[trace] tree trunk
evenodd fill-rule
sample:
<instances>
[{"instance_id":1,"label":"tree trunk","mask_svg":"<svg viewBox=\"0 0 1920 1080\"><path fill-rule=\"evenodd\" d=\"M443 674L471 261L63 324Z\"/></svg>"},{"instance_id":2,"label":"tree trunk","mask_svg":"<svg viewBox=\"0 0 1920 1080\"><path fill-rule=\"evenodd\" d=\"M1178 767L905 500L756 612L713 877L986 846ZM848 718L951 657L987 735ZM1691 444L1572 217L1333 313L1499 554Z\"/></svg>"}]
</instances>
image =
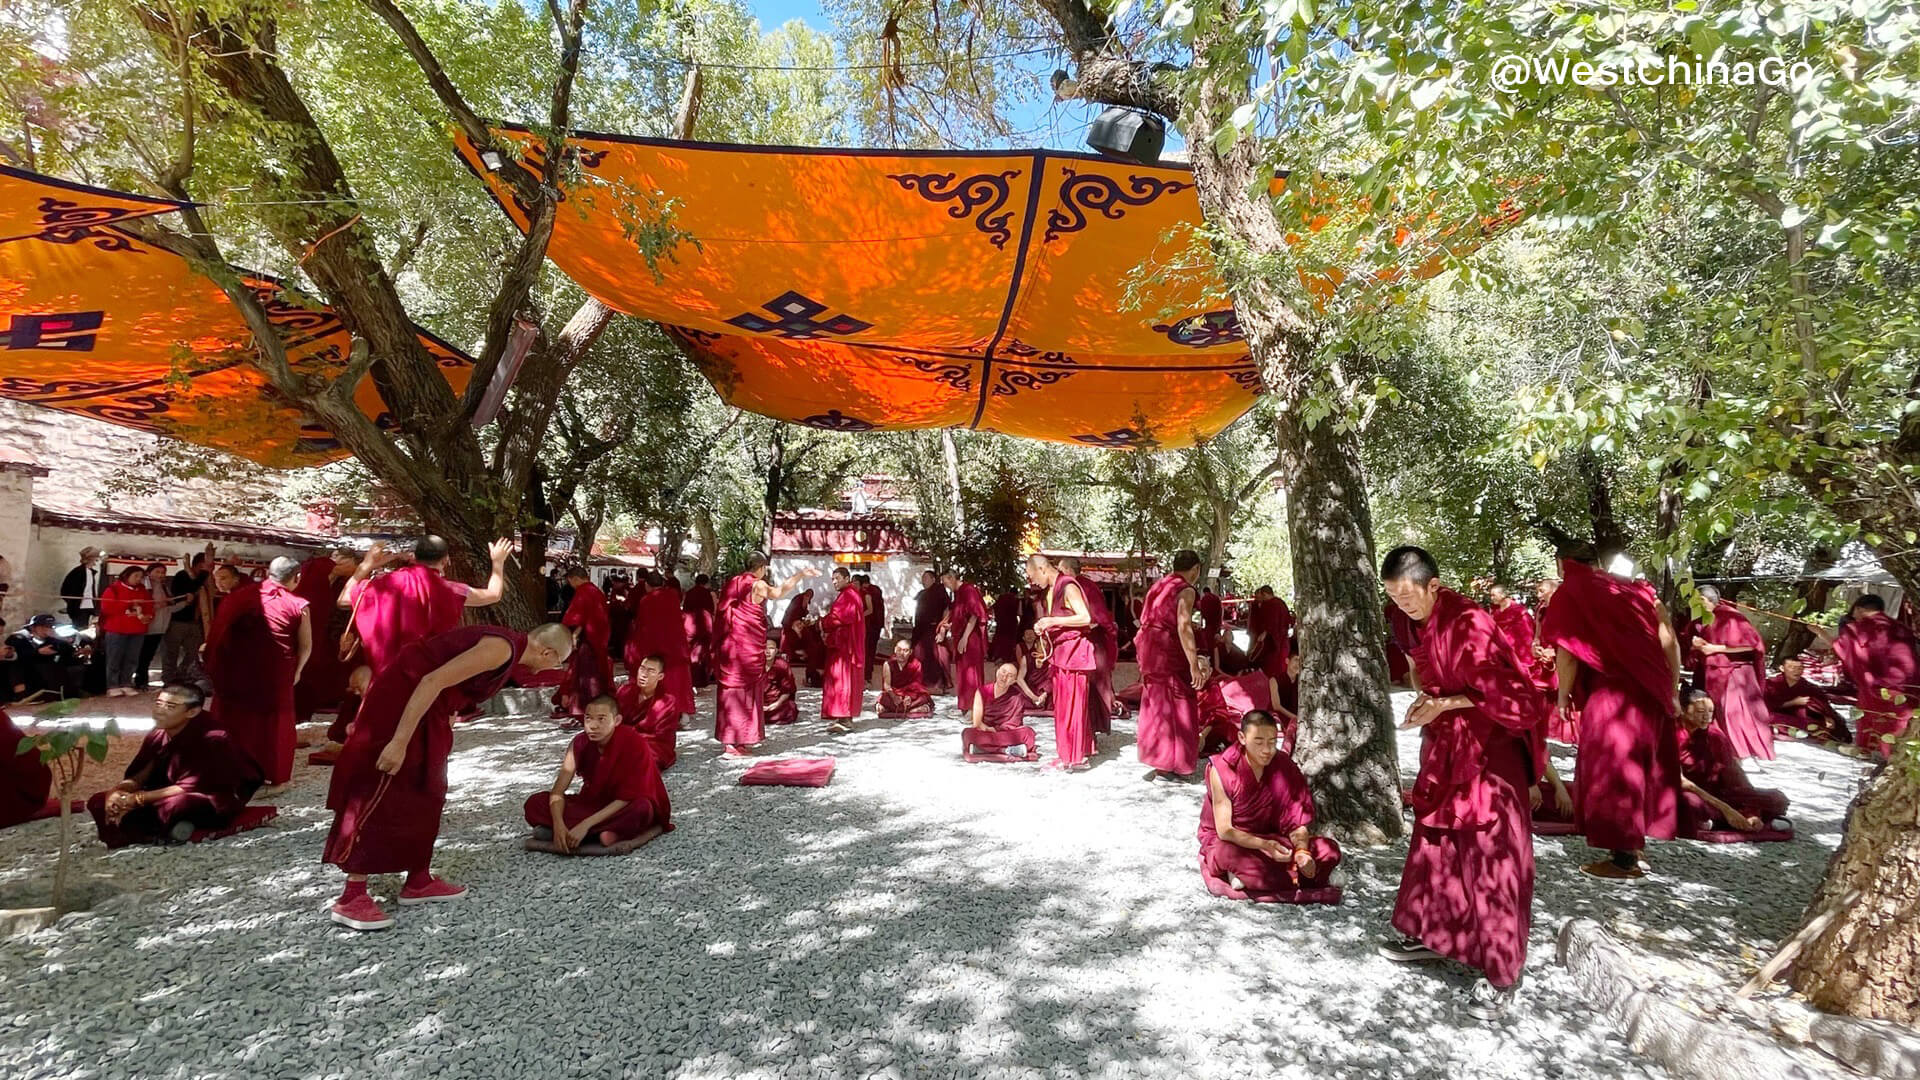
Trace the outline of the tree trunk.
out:
<instances>
[{"instance_id":1,"label":"tree trunk","mask_svg":"<svg viewBox=\"0 0 1920 1080\"><path fill-rule=\"evenodd\" d=\"M1209 499L1212 518L1209 533L1209 545L1206 572L1217 589L1224 574L1224 564L1230 539L1232 515L1237 508L1234 504L1216 499Z\"/></svg>"},{"instance_id":2,"label":"tree trunk","mask_svg":"<svg viewBox=\"0 0 1920 1080\"><path fill-rule=\"evenodd\" d=\"M714 575L717 571L717 538L710 511L706 506L695 507L692 516L692 526L699 545L700 552L697 563L699 573Z\"/></svg>"},{"instance_id":3,"label":"tree trunk","mask_svg":"<svg viewBox=\"0 0 1920 1080\"><path fill-rule=\"evenodd\" d=\"M765 517L761 551L771 554L775 516L779 508L784 481L785 459L785 423L775 422L772 432L763 501Z\"/></svg>"},{"instance_id":4,"label":"tree trunk","mask_svg":"<svg viewBox=\"0 0 1920 1080\"><path fill-rule=\"evenodd\" d=\"M1839 549L1821 543L1808 553L1803 566L1803 577L1797 588L1796 603L1785 613L1801 618L1826 610L1833 585L1832 579L1813 576L1831 568L1837 563ZM1797 656L1813 643L1815 634L1811 627L1801 622L1790 623L1773 654L1773 666Z\"/></svg>"},{"instance_id":5,"label":"tree trunk","mask_svg":"<svg viewBox=\"0 0 1920 1080\"><path fill-rule=\"evenodd\" d=\"M963 507L963 497L960 479L958 454L951 428L941 428L940 438L953 525L956 538L965 534L965 521Z\"/></svg>"},{"instance_id":6,"label":"tree trunk","mask_svg":"<svg viewBox=\"0 0 1920 1080\"><path fill-rule=\"evenodd\" d=\"M1630 543L1630 536L1619 520L1614 508L1610 483L1604 465L1590 448L1582 446L1575 455L1576 469L1586 482L1589 513L1593 531L1593 543L1602 566L1615 555L1625 553Z\"/></svg>"},{"instance_id":7,"label":"tree trunk","mask_svg":"<svg viewBox=\"0 0 1920 1080\"><path fill-rule=\"evenodd\" d=\"M1911 745L1896 747L1894 760L1880 768L1851 807L1840 846L1803 920L1803 925L1827 915L1832 922L1808 943L1795 962L1790 982L1817 1008L1836 1013L1908 1024L1920 1021L1920 814L1920 771L1913 768Z\"/></svg>"}]
</instances>

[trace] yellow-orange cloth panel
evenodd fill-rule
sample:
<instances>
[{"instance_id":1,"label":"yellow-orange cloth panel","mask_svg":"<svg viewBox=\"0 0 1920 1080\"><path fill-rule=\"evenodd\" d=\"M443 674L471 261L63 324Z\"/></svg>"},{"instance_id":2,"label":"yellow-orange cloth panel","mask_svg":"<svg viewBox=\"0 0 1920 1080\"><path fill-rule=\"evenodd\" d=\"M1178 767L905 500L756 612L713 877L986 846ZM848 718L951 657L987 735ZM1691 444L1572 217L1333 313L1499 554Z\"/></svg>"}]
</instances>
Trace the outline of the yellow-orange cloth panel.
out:
<instances>
[{"instance_id":1,"label":"yellow-orange cloth panel","mask_svg":"<svg viewBox=\"0 0 1920 1080\"><path fill-rule=\"evenodd\" d=\"M227 294L183 259L141 241L114 223L177 209L177 204L88 188L0 166L0 306L0 396L73 412L219 449L278 468L313 465L348 456L331 433L277 398L264 375L252 364L253 338ZM290 303L279 283L265 276L236 272L269 313L297 370L330 375L343 367L351 336L331 310ZM457 391L465 386L473 362L460 351L422 331L422 341ZM370 376L355 388L362 410L386 427L387 411Z\"/></svg>"},{"instance_id":2,"label":"yellow-orange cloth panel","mask_svg":"<svg viewBox=\"0 0 1920 1080\"><path fill-rule=\"evenodd\" d=\"M581 169L558 213L548 256L589 293L616 310L662 322L727 401L759 413L822 428L847 431L965 426L1081 445L1178 447L1218 432L1249 408L1261 385L1224 292L1208 271L1182 271L1127 294L1134 268L1173 258L1200 213L1189 172L1052 151L943 152L826 150L705 144L582 134L568 144ZM631 238L634 228L668 205L673 225L691 236L650 272ZM528 221L508 188L461 139L457 149L518 226ZM537 164L545 146L526 130L495 129Z\"/></svg>"}]
</instances>

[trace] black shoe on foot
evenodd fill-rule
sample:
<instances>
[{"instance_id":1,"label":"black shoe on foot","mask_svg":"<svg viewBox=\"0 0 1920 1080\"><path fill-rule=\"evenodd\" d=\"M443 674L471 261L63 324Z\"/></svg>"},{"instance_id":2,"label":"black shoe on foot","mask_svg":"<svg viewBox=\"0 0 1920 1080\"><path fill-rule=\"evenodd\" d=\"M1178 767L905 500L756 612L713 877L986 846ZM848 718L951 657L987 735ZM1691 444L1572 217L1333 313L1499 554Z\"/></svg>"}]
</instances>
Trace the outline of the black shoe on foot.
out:
<instances>
[{"instance_id":1,"label":"black shoe on foot","mask_svg":"<svg viewBox=\"0 0 1920 1080\"><path fill-rule=\"evenodd\" d=\"M1472 986L1466 1008L1468 1014L1481 1021L1492 1021L1503 1017L1511 1007L1515 994L1515 987L1496 988L1483 977Z\"/></svg>"},{"instance_id":2,"label":"black shoe on foot","mask_svg":"<svg viewBox=\"0 0 1920 1080\"><path fill-rule=\"evenodd\" d=\"M1376 949L1381 956L1398 963L1418 963L1436 961L1442 959L1441 955L1417 940L1409 937L1401 937L1394 940L1380 943Z\"/></svg>"}]
</instances>

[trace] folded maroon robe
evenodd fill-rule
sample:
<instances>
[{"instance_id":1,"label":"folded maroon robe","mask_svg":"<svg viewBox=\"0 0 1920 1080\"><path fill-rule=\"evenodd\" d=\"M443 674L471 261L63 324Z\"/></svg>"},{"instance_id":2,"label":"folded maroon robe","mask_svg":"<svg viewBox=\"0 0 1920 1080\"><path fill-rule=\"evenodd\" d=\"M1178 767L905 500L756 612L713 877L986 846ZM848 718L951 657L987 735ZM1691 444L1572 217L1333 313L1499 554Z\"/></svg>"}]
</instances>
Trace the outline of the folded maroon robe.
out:
<instances>
[{"instance_id":1,"label":"folded maroon robe","mask_svg":"<svg viewBox=\"0 0 1920 1080\"><path fill-rule=\"evenodd\" d=\"M866 666L866 626L863 591L850 581L837 595L818 625L827 653L820 714L827 720L844 720L859 716L863 710Z\"/></svg>"},{"instance_id":2,"label":"folded maroon robe","mask_svg":"<svg viewBox=\"0 0 1920 1080\"><path fill-rule=\"evenodd\" d=\"M641 697L638 685L630 681L621 686L615 693L623 726L631 726L648 740L657 768L663 771L672 767L677 760L676 734L680 729L680 715L660 687L656 686L655 694L648 698Z\"/></svg>"},{"instance_id":3,"label":"folded maroon robe","mask_svg":"<svg viewBox=\"0 0 1920 1080\"><path fill-rule=\"evenodd\" d=\"M51 767L41 762L37 752L17 753L18 747L26 736L13 722L4 709L0 709L0 828L34 820L48 803L52 782Z\"/></svg>"},{"instance_id":4,"label":"folded maroon robe","mask_svg":"<svg viewBox=\"0 0 1920 1080\"><path fill-rule=\"evenodd\" d=\"M834 772L836 759L832 757L783 759L759 762L745 771L738 782L742 785L755 786L823 787L827 785Z\"/></svg>"},{"instance_id":5,"label":"folded maroon robe","mask_svg":"<svg viewBox=\"0 0 1920 1080\"><path fill-rule=\"evenodd\" d=\"M1856 718L1855 737L1856 745L1871 752L1884 753L1887 747L1882 737L1898 737L1906 732L1916 703L1920 701L1920 654L1912 631L1882 612L1851 620L1835 640L1834 652L1849 680L1855 685L1861 714Z\"/></svg>"},{"instance_id":6,"label":"folded maroon robe","mask_svg":"<svg viewBox=\"0 0 1920 1080\"><path fill-rule=\"evenodd\" d=\"M933 707L932 697L923 683L920 661L911 657L905 664L891 658L886 661L887 688L882 691L878 707L878 714L886 719L931 714Z\"/></svg>"},{"instance_id":7,"label":"folded maroon robe","mask_svg":"<svg viewBox=\"0 0 1920 1080\"><path fill-rule=\"evenodd\" d=\"M213 707L222 728L259 767L267 784L284 784L291 778L296 738L294 679L299 626L309 604L274 581L241 583L219 603L204 647L205 668L213 686Z\"/></svg>"},{"instance_id":8,"label":"folded maroon robe","mask_svg":"<svg viewBox=\"0 0 1920 1080\"><path fill-rule=\"evenodd\" d=\"M1732 604L1723 601L1715 607L1709 622L1694 621L1690 636L1697 641L1724 646L1751 648L1752 652L1740 656L1691 654L1694 673L1715 704L1715 723L1722 727L1740 756L1774 759L1771 719L1764 700L1765 649L1763 640L1751 624Z\"/></svg>"},{"instance_id":9,"label":"folded maroon robe","mask_svg":"<svg viewBox=\"0 0 1920 1080\"><path fill-rule=\"evenodd\" d=\"M197 830L217 831L233 824L263 780L257 764L204 712L171 735L157 727L147 734L126 770L125 779L137 782L140 791L155 791L177 785L184 792L129 812L117 823L108 822L105 807L110 791L98 792L87 802L101 840L109 848L164 841L175 824L188 821Z\"/></svg>"},{"instance_id":10,"label":"folded maroon robe","mask_svg":"<svg viewBox=\"0 0 1920 1080\"><path fill-rule=\"evenodd\" d=\"M337 603L350 575L335 575L335 563L331 556L321 556L305 561L293 592L307 603L311 624L312 646L308 661L295 688L296 723L308 723L315 710L336 707L346 694L348 677L359 661L348 662L340 660L340 640L351 615Z\"/></svg>"},{"instance_id":11,"label":"folded maroon robe","mask_svg":"<svg viewBox=\"0 0 1920 1080\"><path fill-rule=\"evenodd\" d=\"M764 604L754 600L754 588L760 578L753 572L744 572L731 578L723 591L716 614L715 677L719 687L716 697L715 738L726 745L751 746L764 738L762 713L767 672L765 653L768 625Z\"/></svg>"},{"instance_id":12,"label":"folded maroon robe","mask_svg":"<svg viewBox=\"0 0 1920 1080\"><path fill-rule=\"evenodd\" d=\"M611 617L605 593L589 581L577 587L562 618L562 624L578 632L579 646L570 654L567 678L555 696L555 703L576 717L584 716L586 703L601 695L613 692L613 669L609 649L611 634Z\"/></svg>"},{"instance_id":13,"label":"folded maroon robe","mask_svg":"<svg viewBox=\"0 0 1920 1080\"><path fill-rule=\"evenodd\" d=\"M1594 847L1616 851L1640 851L1647 838L1672 839L1678 828L1681 775L1677 752L1676 683L1665 651L1660 643L1658 601L1648 586L1618 578L1573 560L1562 560L1563 581L1543 615L1541 633L1545 645L1570 651L1580 664L1570 699L1578 710L1578 815L1583 834Z\"/></svg>"},{"instance_id":14,"label":"folded maroon robe","mask_svg":"<svg viewBox=\"0 0 1920 1080\"><path fill-rule=\"evenodd\" d=\"M980 588L969 582L962 582L954 592L952 604L948 614L949 644L957 706L964 710L970 710L973 694L982 686L989 632L985 603Z\"/></svg>"},{"instance_id":15,"label":"folded maroon robe","mask_svg":"<svg viewBox=\"0 0 1920 1080\"><path fill-rule=\"evenodd\" d=\"M386 669L375 675L331 778L327 805L335 814L322 859L354 875L426 870L430 865L448 789L448 760L453 748L452 716L487 700L500 690L526 647L526 635L490 624L459 627L403 648ZM418 722L399 771L391 776L376 769L376 761L397 730L403 709L422 679L490 636L503 639L510 647L509 661L494 670L475 675L441 692Z\"/></svg>"},{"instance_id":16,"label":"folded maroon robe","mask_svg":"<svg viewBox=\"0 0 1920 1080\"><path fill-rule=\"evenodd\" d=\"M618 799L628 804L612 816L598 823L590 839L598 843L598 833L612 832L618 841L632 838L655 827L672 830L670 802L650 741L638 730L624 724L615 728L605 745L596 744L586 732L578 733L569 745L583 789L563 798L563 823L553 822L549 791L535 792L524 803L523 816L529 825L555 829L572 828Z\"/></svg>"},{"instance_id":17,"label":"folded maroon robe","mask_svg":"<svg viewBox=\"0 0 1920 1080\"><path fill-rule=\"evenodd\" d=\"M1256 775L1242 748L1236 745L1210 759L1209 774L1217 779L1231 806L1231 821L1234 828L1259 837L1286 842L1295 829L1311 827L1315 811L1306 779L1287 754L1278 752L1261 775ZM1329 874L1340 863L1340 851L1333 839L1322 837L1310 838L1309 853L1317 864L1312 876L1300 879L1289 862L1278 862L1265 853L1221 839L1216 831L1211 782L1203 797L1198 834L1203 872L1223 881L1238 876L1249 895L1281 896L1286 893L1327 887Z\"/></svg>"},{"instance_id":18,"label":"folded maroon robe","mask_svg":"<svg viewBox=\"0 0 1920 1080\"><path fill-rule=\"evenodd\" d=\"M1142 689L1137 730L1138 759L1151 768L1184 775L1197 770L1200 732L1199 708L1188 658L1179 634L1179 603L1182 595L1192 591L1193 586L1178 574L1168 573L1149 587L1143 602L1135 645Z\"/></svg>"},{"instance_id":19,"label":"folded maroon robe","mask_svg":"<svg viewBox=\"0 0 1920 1080\"><path fill-rule=\"evenodd\" d=\"M1277 703L1272 698L1272 682L1264 672L1257 669L1232 676L1213 674L1198 696L1198 706L1210 744L1236 744L1241 722L1247 713L1256 710L1272 711ZM1297 738L1297 718L1275 714L1281 727L1281 751L1290 755Z\"/></svg>"},{"instance_id":20,"label":"folded maroon robe","mask_svg":"<svg viewBox=\"0 0 1920 1080\"><path fill-rule=\"evenodd\" d=\"M361 641L362 655L355 663L367 663L377 675L405 646L453 629L460 624L470 586L446 579L438 570L412 563L385 572L360 585L353 603L353 624Z\"/></svg>"},{"instance_id":21,"label":"folded maroon robe","mask_svg":"<svg viewBox=\"0 0 1920 1080\"><path fill-rule=\"evenodd\" d=\"M787 725L797 722L796 684L791 667L785 657L776 656L768 670L762 705L773 706L776 701L781 703L776 707L763 710L763 723L771 725Z\"/></svg>"}]
</instances>

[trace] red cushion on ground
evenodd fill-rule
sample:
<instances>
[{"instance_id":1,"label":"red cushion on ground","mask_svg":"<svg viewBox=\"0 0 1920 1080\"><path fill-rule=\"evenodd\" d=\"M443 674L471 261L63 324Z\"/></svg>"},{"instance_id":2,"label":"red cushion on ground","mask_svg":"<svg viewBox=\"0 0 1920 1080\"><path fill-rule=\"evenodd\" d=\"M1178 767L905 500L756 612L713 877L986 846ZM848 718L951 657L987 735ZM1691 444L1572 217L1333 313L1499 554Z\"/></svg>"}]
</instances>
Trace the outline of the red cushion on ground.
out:
<instances>
[{"instance_id":1,"label":"red cushion on ground","mask_svg":"<svg viewBox=\"0 0 1920 1080\"><path fill-rule=\"evenodd\" d=\"M216 830L198 829L190 836L190 842L197 843L222 838L259 827L278 816L278 807L271 805L251 805L244 808L231 823L224 827Z\"/></svg>"},{"instance_id":2,"label":"red cushion on ground","mask_svg":"<svg viewBox=\"0 0 1920 1080\"><path fill-rule=\"evenodd\" d=\"M1572 822L1550 821L1541 821L1537 820L1532 823L1532 833L1537 836L1550 837L1573 835L1578 832L1578 826Z\"/></svg>"},{"instance_id":3,"label":"red cushion on ground","mask_svg":"<svg viewBox=\"0 0 1920 1080\"><path fill-rule=\"evenodd\" d=\"M59 813L59 802L57 798L49 797L41 808L25 820L36 821L56 817ZM71 812L77 815L83 815L87 813L85 800L72 800L71 805Z\"/></svg>"},{"instance_id":4,"label":"red cushion on ground","mask_svg":"<svg viewBox=\"0 0 1920 1080\"><path fill-rule=\"evenodd\" d=\"M832 757L819 758L798 758L767 761L754 764L740 778L740 785L767 786L821 787L828 785L835 769L836 759Z\"/></svg>"},{"instance_id":5,"label":"red cushion on ground","mask_svg":"<svg viewBox=\"0 0 1920 1080\"><path fill-rule=\"evenodd\" d=\"M1309 888L1283 893L1254 893L1233 888L1230 883L1211 874L1201 859L1200 873L1207 889L1212 895L1228 899L1261 903L1312 904L1340 904L1343 900L1343 888L1335 886Z\"/></svg>"},{"instance_id":6,"label":"red cushion on ground","mask_svg":"<svg viewBox=\"0 0 1920 1080\"><path fill-rule=\"evenodd\" d=\"M1682 833L1680 838L1710 843L1754 843L1791 841L1794 837L1793 829L1779 830L1769 828L1751 832L1730 829L1722 830L1704 830L1690 834Z\"/></svg>"}]
</instances>

